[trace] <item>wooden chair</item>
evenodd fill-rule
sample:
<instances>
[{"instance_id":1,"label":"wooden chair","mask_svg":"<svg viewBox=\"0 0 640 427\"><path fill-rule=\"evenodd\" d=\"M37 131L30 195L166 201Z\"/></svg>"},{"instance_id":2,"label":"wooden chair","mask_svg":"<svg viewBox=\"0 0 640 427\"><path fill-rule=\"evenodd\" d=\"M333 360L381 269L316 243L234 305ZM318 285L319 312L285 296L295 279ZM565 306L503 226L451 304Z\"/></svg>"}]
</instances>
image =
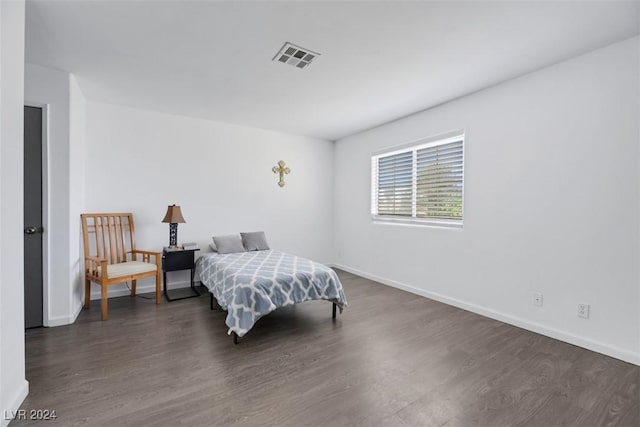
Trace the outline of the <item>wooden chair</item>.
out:
<instances>
[{"instance_id":1,"label":"wooden chair","mask_svg":"<svg viewBox=\"0 0 640 427\"><path fill-rule=\"evenodd\" d=\"M83 234L85 271L85 309L90 308L90 295L91 281L101 286L101 320L108 320L108 286L131 281L131 296L135 296L137 280L156 276L156 305L161 303L161 252L138 250L135 245L133 213L99 213L97 214L81 214L81 218ZM141 262L137 259L141 255ZM151 262L152 257L156 258Z\"/></svg>"}]
</instances>

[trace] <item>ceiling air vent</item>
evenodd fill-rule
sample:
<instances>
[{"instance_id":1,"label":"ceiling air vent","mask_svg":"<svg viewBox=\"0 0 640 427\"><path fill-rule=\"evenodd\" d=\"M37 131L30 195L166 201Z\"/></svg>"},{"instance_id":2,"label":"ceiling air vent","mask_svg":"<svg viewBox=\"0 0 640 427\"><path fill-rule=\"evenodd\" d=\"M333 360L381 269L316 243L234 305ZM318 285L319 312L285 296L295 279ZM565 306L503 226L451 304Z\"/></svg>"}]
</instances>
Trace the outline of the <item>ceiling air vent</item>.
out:
<instances>
[{"instance_id":1,"label":"ceiling air vent","mask_svg":"<svg viewBox=\"0 0 640 427\"><path fill-rule=\"evenodd\" d=\"M311 50L294 45L288 42L286 42L274 57L272 61L277 61L299 68L306 68L320 54Z\"/></svg>"}]
</instances>

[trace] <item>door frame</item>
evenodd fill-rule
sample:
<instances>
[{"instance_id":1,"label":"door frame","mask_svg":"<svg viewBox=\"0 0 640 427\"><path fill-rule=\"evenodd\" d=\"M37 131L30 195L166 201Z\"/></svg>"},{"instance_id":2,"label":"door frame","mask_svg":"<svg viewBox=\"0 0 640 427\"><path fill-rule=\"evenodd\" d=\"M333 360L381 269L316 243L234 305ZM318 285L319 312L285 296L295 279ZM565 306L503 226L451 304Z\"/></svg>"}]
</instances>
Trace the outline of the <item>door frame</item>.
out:
<instances>
[{"instance_id":1,"label":"door frame","mask_svg":"<svg viewBox=\"0 0 640 427\"><path fill-rule=\"evenodd\" d=\"M48 194L49 184L48 166L49 130L49 115L50 109L49 104L31 101L24 99L24 106L29 107L42 108L42 145L41 149L42 155L42 225L43 229L42 238L42 267L43 275L42 280L43 292L42 296L43 300L43 327L50 327L49 306L50 308L49 275L49 209Z\"/></svg>"}]
</instances>

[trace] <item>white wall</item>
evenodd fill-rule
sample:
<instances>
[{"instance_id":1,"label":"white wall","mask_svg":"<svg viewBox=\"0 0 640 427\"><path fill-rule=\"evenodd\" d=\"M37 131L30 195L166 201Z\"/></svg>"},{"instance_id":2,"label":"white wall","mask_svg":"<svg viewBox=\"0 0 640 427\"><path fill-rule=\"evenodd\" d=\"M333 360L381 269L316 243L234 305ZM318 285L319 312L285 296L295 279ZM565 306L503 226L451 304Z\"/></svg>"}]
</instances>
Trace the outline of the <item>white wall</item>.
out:
<instances>
[{"instance_id":1,"label":"white wall","mask_svg":"<svg viewBox=\"0 0 640 427\"><path fill-rule=\"evenodd\" d=\"M69 148L69 219L70 229L69 233L70 249L69 257L70 283L69 303L71 317L75 320L82 307L84 292L83 259L82 239L80 218L80 214L84 212L85 182L85 161L86 111L87 105L86 100L74 76L69 75L69 117L70 121Z\"/></svg>"},{"instance_id":2,"label":"white wall","mask_svg":"<svg viewBox=\"0 0 640 427\"><path fill-rule=\"evenodd\" d=\"M86 107L86 102L73 76L65 72L33 64L25 64L25 101L31 105L44 106L47 114L46 141L44 224L45 265L44 292L46 306L44 320L45 326L54 326L72 323L76 318L81 308L82 294L79 241L79 216L83 209L84 191L84 118Z\"/></svg>"},{"instance_id":3,"label":"white wall","mask_svg":"<svg viewBox=\"0 0 640 427\"><path fill-rule=\"evenodd\" d=\"M335 148L335 229L338 264L351 270L409 290L636 363L640 363L639 226L639 40L635 38L584 55L423 112L338 141ZM464 228L460 230L373 224L370 218L370 154L376 150L461 128L466 130ZM577 318L577 303L591 303L591 319ZM544 306L538 309L530 304L534 290L544 293Z\"/></svg>"},{"instance_id":4,"label":"white wall","mask_svg":"<svg viewBox=\"0 0 640 427\"><path fill-rule=\"evenodd\" d=\"M24 1L3 2L0 5L0 112L0 198L2 202L0 206L0 410L8 412L17 410L28 393L28 384L25 378L23 255L23 86L24 60L24 18L25 8ZM8 422L3 415L0 419L0 426L7 426Z\"/></svg>"},{"instance_id":5,"label":"white wall","mask_svg":"<svg viewBox=\"0 0 640 427\"><path fill-rule=\"evenodd\" d=\"M322 262L333 260L332 217L333 142L179 116L89 102L87 116L86 173L86 211L91 212L133 212L136 223L136 243L139 248L159 251L168 244L168 224L160 223L168 205L174 203L181 206L186 223L178 225L178 243L197 242L203 252L207 251L211 236L263 229L272 248L287 251ZM277 176L270 170L282 158L292 170L283 189L277 185ZM187 281L188 272L176 272L167 277L170 285ZM112 295L123 294L121 289L114 289ZM95 285L92 294L99 295ZM151 286L149 280L141 286Z\"/></svg>"}]
</instances>

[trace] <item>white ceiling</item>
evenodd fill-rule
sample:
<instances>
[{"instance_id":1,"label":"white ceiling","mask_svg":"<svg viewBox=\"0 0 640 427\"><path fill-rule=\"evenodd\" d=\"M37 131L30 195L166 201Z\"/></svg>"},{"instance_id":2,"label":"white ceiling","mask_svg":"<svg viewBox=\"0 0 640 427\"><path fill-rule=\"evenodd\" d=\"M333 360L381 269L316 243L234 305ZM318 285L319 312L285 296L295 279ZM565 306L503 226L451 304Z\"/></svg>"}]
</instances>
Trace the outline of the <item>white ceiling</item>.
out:
<instances>
[{"instance_id":1,"label":"white ceiling","mask_svg":"<svg viewBox=\"0 0 640 427\"><path fill-rule=\"evenodd\" d=\"M403 2L397 1L375 2L318 2L108 1L27 1L26 61L74 72L88 100L124 105L334 140L442 103L452 99L594 49L638 34L640 26L639 2ZM305 70L271 61L285 40L323 54Z\"/></svg>"}]
</instances>

